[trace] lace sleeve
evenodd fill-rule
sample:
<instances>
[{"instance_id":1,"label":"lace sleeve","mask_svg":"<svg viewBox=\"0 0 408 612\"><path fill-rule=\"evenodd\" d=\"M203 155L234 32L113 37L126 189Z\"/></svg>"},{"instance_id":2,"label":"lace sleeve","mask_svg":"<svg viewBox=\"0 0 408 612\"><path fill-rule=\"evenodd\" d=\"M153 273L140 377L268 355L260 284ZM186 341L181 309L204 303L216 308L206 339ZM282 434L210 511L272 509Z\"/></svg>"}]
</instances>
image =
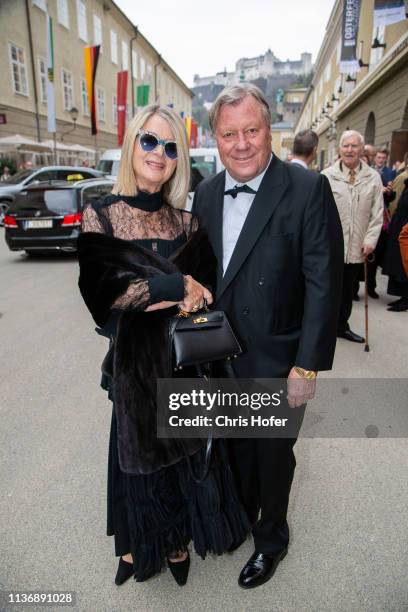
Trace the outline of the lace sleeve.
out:
<instances>
[{"instance_id":1,"label":"lace sleeve","mask_svg":"<svg viewBox=\"0 0 408 612\"><path fill-rule=\"evenodd\" d=\"M192 233L198 229L198 222L197 218L192 215L191 212L187 211L182 211L182 220L183 228L186 234L187 238L189 238Z\"/></svg>"},{"instance_id":2,"label":"lace sleeve","mask_svg":"<svg viewBox=\"0 0 408 612\"><path fill-rule=\"evenodd\" d=\"M104 230L96 212L93 207L90 205L84 209L82 217L82 232L93 232L104 233Z\"/></svg>"},{"instance_id":3,"label":"lace sleeve","mask_svg":"<svg viewBox=\"0 0 408 612\"><path fill-rule=\"evenodd\" d=\"M136 280L130 284L125 293L124 293L118 297L112 306L112 308L124 310L131 309L144 310L149 305L150 299L149 285L147 280Z\"/></svg>"}]
</instances>

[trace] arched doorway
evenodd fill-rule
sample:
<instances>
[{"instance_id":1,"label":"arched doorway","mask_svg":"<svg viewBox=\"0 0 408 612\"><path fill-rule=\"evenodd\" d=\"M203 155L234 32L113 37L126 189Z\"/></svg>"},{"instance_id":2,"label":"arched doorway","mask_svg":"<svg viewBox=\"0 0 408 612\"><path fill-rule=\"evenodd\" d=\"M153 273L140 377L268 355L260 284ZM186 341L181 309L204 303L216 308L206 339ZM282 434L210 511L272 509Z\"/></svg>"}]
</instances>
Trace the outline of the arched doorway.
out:
<instances>
[{"instance_id":1,"label":"arched doorway","mask_svg":"<svg viewBox=\"0 0 408 612\"><path fill-rule=\"evenodd\" d=\"M367 120L365 131L365 143L374 145L375 141L375 133L376 125L375 116L373 112L370 112L370 113Z\"/></svg>"}]
</instances>

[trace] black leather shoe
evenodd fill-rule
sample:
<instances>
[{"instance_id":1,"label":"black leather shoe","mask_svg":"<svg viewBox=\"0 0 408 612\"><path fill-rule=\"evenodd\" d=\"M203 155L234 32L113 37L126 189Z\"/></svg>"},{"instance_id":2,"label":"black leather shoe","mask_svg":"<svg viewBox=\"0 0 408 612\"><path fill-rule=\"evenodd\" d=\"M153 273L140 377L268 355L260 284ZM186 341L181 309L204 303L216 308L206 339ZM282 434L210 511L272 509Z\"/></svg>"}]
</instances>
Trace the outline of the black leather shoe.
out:
<instances>
[{"instance_id":1,"label":"black leather shoe","mask_svg":"<svg viewBox=\"0 0 408 612\"><path fill-rule=\"evenodd\" d=\"M408 299L404 299L387 308L388 311L395 312L400 312L407 311L408 309Z\"/></svg>"},{"instance_id":2,"label":"black leather shoe","mask_svg":"<svg viewBox=\"0 0 408 612\"><path fill-rule=\"evenodd\" d=\"M352 342L360 343L364 343L365 341L364 337L361 336L355 333L350 330L346 330L343 332L339 332L337 333L337 337L343 338Z\"/></svg>"},{"instance_id":3,"label":"black leather shoe","mask_svg":"<svg viewBox=\"0 0 408 612\"><path fill-rule=\"evenodd\" d=\"M398 299L388 303L388 307L393 306L400 303L404 298L403 299L402 297Z\"/></svg>"},{"instance_id":4,"label":"black leather shoe","mask_svg":"<svg viewBox=\"0 0 408 612\"><path fill-rule=\"evenodd\" d=\"M368 290L368 295L373 299L379 299L379 295L374 289L372 290Z\"/></svg>"},{"instance_id":5,"label":"black leather shoe","mask_svg":"<svg viewBox=\"0 0 408 612\"><path fill-rule=\"evenodd\" d=\"M246 589L254 588L263 584L269 580L274 574L280 561L287 555L287 549L285 549L275 556L273 556L262 553L255 552L241 571L238 581L239 586Z\"/></svg>"},{"instance_id":6,"label":"black leather shoe","mask_svg":"<svg viewBox=\"0 0 408 612\"><path fill-rule=\"evenodd\" d=\"M190 565L190 556L187 550L187 557L182 561L175 561L168 558L168 565L171 573L175 580L179 586L183 586L186 584L188 576Z\"/></svg>"},{"instance_id":7,"label":"black leather shoe","mask_svg":"<svg viewBox=\"0 0 408 612\"><path fill-rule=\"evenodd\" d=\"M125 561L120 557L119 563L115 580L115 585L121 585L131 577L135 574L133 564Z\"/></svg>"}]
</instances>

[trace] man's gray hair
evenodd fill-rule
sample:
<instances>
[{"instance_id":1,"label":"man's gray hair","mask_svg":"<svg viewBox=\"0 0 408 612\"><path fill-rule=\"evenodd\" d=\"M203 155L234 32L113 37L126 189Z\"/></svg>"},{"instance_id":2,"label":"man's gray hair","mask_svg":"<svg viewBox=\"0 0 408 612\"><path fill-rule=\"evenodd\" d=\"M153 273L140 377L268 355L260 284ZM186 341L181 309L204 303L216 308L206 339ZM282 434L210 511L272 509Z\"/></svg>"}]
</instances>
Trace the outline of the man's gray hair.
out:
<instances>
[{"instance_id":1,"label":"man's gray hair","mask_svg":"<svg viewBox=\"0 0 408 612\"><path fill-rule=\"evenodd\" d=\"M261 108L268 126L271 124L271 115L269 105L261 89L252 84L246 83L233 86L229 86L220 92L212 106L209 113L209 124L213 133L215 132L218 119L221 108L226 105L232 105L237 104L250 94L261 106Z\"/></svg>"},{"instance_id":2,"label":"man's gray hair","mask_svg":"<svg viewBox=\"0 0 408 612\"><path fill-rule=\"evenodd\" d=\"M301 131L296 134L293 145L293 154L299 156L306 157L310 156L318 145L318 135L314 131L310 129L306 129Z\"/></svg>"},{"instance_id":3,"label":"man's gray hair","mask_svg":"<svg viewBox=\"0 0 408 612\"><path fill-rule=\"evenodd\" d=\"M362 146L364 146L364 138L360 132L353 130L347 130L342 133L339 143L339 146L342 146L345 139L352 137L358 137Z\"/></svg>"}]
</instances>

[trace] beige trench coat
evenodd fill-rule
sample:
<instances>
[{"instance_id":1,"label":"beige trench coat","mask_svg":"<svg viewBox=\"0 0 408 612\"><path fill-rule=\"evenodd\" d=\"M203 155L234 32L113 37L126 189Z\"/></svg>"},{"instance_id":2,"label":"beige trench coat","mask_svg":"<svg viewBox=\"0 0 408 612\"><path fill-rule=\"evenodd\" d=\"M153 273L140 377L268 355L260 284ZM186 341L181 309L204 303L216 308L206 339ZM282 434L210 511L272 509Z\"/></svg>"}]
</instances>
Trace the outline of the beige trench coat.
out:
<instances>
[{"instance_id":1,"label":"beige trench coat","mask_svg":"<svg viewBox=\"0 0 408 612\"><path fill-rule=\"evenodd\" d=\"M367 245L375 248L383 225L383 214L384 204L382 182L379 174L362 161L361 168L357 175L354 184L349 184L347 176L342 172L339 159L330 167L322 171L329 181L338 210L342 226L344 238L344 263L361 263L365 260L362 251L362 246Z\"/></svg>"}]
</instances>

